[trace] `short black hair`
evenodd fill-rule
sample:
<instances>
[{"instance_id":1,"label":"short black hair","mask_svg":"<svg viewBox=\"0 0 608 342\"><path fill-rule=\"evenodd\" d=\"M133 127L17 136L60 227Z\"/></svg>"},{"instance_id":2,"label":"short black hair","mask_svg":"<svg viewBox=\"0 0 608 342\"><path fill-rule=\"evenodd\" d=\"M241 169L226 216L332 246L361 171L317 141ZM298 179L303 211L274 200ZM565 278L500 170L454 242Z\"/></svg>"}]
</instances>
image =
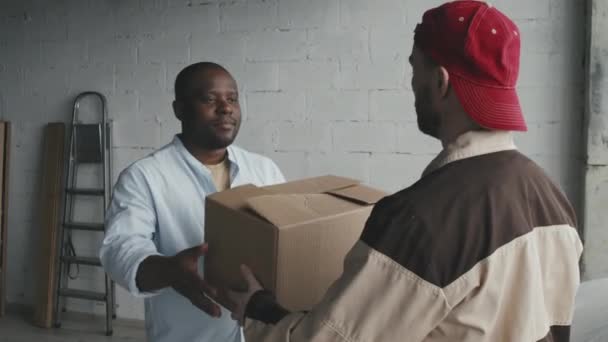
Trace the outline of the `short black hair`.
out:
<instances>
[{"instance_id":1,"label":"short black hair","mask_svg":"<svg viewBox=\"0 0 608 342\"><path fill-rule=\"evenodd\" d=\"M423 53L424 61L425 66L428 68L434 68L440 66L440 64L436 62L434 58L425 53Z\"/></svg>"},{"instance_id":2,"label":"short black hair","mask_svg":"<svg viewBox=\"0 0 608 342\"><path fill-rule=\"evenodd\" d=\"M175 100L181 100L185 99L188 95L190 86L194 75L201 71L216 70L221 70L229 74L226 68L216 63L210 62L199 62L190 65L181 70L176 77L174 89L175 93Z\"/></svg>"},{"instance_id":3,"label":"short black hair","mask_svg":"<svg viewBox=\"0 0 608 342\"><path fill-rule=\"evenodd\" d=\"M433 58L428 54L421 48L419 43L414 43L414 45L422 54L423 59L423 63L426 68L434 68L439 66L440 64L436 62L434 58Z\"/></svg>"}]
</instances>

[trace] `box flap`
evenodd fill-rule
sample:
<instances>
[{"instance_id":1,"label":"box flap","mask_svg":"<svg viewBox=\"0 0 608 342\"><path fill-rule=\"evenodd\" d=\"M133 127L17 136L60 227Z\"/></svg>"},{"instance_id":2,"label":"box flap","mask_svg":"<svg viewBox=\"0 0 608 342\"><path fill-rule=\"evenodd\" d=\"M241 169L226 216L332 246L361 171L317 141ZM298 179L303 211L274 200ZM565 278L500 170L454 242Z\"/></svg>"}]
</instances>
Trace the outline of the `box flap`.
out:
<instances>
[{"instance_id":1,"label":"box flap","mask_svg":"<svg viewBox=\"0 0 608 342\"><path fill-rule=\"evenodd\" d=\"M305 179L271 186L263 187L263 189L276 194L300 194L323 193L359 184L358 180L341 177L329 175L328 176L324 176Z\"/></svg>"},{"instance_id":2,"label":"box flap","mask_svg":"<svg viewBox=\"0 0 608 342\"><path fill-rule=\"evenodd\" d=\"M279 228L301 223L314 221L345 213L361 208L359 204L326 194L289 194L285 195L270 195L251 198L247 201L249 208Z\"/></svg>"},{"instance_id":3,"label":"box flap","mask_svg":"<svg viewBox=\"0 0 608 342\"><path fill-rule=\"evenodd\" d=\"M204 259L204 266L200 270L206 279L217 286L228 288L239 288L244 285L239 270L239 265L245 263L256 271L256 276L269 290L274 291L276 280L276 248L278 239L277 228L267 221L257 216L252 216L245 210L235 210L215 201L206 201L205 228L205 240L212 247Z\"/></svg>"},{"instance_id":4,"label":"box flap","mask_svg":"<svg viewBox=\"0 0 608 342\"><path fill-rule=\"evenodd\" d=\"M248 184L246 185L240 186L220 192L214 193L207 197L207 200L211 200L219 203L229 208L238 210L242 210L247 208L247 199L258 196L270 194L268 191L263 188L260 188L254 185Z\"/></svg>"},{"instance_id":5,"label":"box flap","mask_svg":"<svg viewBox=\"0 0 608 342\"><path fill-rule=\"evenodd\" d=\"M356 201L362 204L367 204L369 205L374 204L387 195L385 192L364 185L360 185L352 186L336 190L328 191L327 193L343 198Z\"/></svg>"}]
</instances>

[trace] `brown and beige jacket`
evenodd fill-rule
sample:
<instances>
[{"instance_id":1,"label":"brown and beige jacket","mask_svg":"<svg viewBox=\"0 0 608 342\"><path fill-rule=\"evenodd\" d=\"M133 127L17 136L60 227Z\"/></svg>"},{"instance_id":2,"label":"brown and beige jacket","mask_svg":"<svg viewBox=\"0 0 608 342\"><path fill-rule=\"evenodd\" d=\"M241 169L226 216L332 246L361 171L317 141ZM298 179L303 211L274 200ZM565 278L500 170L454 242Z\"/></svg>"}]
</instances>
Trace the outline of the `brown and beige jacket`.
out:
<instances>
[{"instance_id":1,"label":"brown and beige jacket","mask_svg":"<svg viewBox=\"0 0 608 342\"><path fill-rule=\"evenodd\" d=\"M537 165L516 150L509 132L478 131L465 134L447 148L431 163L420 180L410 187L382 200L373 210L361 238L346 257L343 274L328 291L324 298L311 312L288 314L261 292L255 295L248 307L245 334L248 342L263 341L347 341L352 342L431 341L503 341L507 342L568 341L579 274L578 262L582 250L573 209L564 195Z\"/></svg>"}]
</instances>

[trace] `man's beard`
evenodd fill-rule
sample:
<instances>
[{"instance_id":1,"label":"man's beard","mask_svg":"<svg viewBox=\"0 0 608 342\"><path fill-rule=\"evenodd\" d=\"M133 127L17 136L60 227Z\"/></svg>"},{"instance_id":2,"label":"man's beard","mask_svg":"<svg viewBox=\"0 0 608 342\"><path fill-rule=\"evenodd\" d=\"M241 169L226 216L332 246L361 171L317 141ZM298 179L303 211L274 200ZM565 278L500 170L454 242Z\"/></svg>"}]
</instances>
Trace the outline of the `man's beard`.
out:
<instances>
[{"instance_id":1,"label":"man's beard","mask_svg":"<svg viewBox=\"0 0 608 342\"><path fill-rule=\"evenodd\" d=\"M417 116L417 120L419 129L422 133L429 135L433 137L438 138L439 134L439 128L441 123L440 118L440 114L436 112L431 108L430 91L429 87L424 87L417 95L415 101L415 108Z\"/></svg>"},{"instance_id":2,"label":"man's beard","mask_svg":"<svg viewBox=\"0 0 608 342\"><path fill-rule=\"evenodd\" d=\"M240 121L237 121L236 125L232 134L219 134L214 130L212 126L204 125L200 125L193 131L188 134L196 145L200 147L208 150L212 150L223 149L231 145L235 141L239 131L240 127ZM194 123L190 123L191 127L195 125Z\"/></svg>"},{"instance_id":3,"label":"man's beard","mask_svg":"<svg viewBox=\"0 0 608 342\"><path fill-rule=\"evenodd\" d=\"M200 143L205 145L206 148L211 149L222 149L227 147L231 145L235 141L239 131L240 123L237 123L232 134L230 135L225 135L217 134L214 130L210 128L206 130L199 138Z\"/></svg>"}]
</instances>

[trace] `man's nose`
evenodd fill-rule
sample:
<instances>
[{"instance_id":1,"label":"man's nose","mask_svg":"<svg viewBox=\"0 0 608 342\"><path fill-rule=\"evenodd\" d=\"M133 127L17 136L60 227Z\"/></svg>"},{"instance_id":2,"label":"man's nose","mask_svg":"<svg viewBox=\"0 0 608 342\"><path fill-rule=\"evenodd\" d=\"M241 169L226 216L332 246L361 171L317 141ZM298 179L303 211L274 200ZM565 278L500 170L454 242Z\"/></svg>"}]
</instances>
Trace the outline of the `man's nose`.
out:
<instances>
[{"instance_id":1,"label":"man's nose","mask_svg":"<svg viewBox=\"0 0 608 342\"><path fill-rule=\"evenodd\" d=\"M228 115L232 114L234 110L234 109L233 105L226 100L220 100L218 107L218 110L219 114Z\"/></svg>"}]
</instances>

